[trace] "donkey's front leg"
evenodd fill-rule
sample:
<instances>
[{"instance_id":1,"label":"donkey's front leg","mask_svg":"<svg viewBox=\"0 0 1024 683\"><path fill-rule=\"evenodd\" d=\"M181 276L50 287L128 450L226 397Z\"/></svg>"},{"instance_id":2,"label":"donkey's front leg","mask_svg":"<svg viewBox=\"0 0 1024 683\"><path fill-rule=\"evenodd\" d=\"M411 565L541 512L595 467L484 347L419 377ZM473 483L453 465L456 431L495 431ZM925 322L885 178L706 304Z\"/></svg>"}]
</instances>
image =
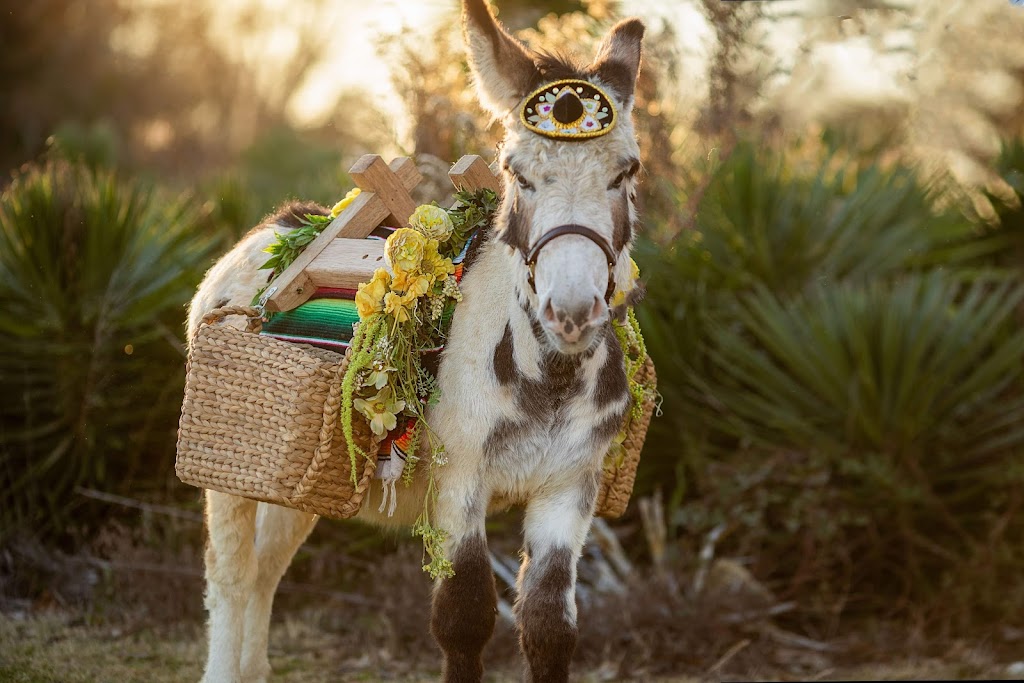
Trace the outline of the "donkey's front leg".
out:
<instances>
[{"instance_id":1,"label":"donkey's front leg","mask_svg":"<svg viewBox=\"0 0 1024 683\"><path fill-rule=\"evenodd\" d=\"M437 519L449 535L446 550L453 563L454 577L439 580L435 586L430 631L444 653L443 683L480 683L483 674L482 651L493 633L497 610L497 594L484 531L486 508L485 497L478 486L449 486L446 482L438 502Z\"/></svg>"},{"instance_id":2,"label":"donkey's front leg","mask_svg":"<svg viewBox=\"0 0 1024 683\"><path fill-rule=\"evenodd\" d=\"M598 489L598 472L586 474L575 483L546 492L530 500L525 517L525 552L517 583L518 595L515 611L521 646L527 662L528 680L532 683L560 683L568 680L570 661L575 650L578 632L575 593L577 563L591 523Z\"/></svg>"}]
</instances>

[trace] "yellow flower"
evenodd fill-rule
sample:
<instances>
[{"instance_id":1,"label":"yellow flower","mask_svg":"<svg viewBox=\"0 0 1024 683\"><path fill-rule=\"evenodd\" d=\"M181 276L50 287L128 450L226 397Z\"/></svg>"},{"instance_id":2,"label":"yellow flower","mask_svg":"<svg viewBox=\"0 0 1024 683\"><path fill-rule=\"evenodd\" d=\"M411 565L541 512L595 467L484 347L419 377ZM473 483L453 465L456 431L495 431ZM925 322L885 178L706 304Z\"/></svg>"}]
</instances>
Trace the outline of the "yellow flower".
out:
<instances>
[{"instance_id":1,"label":"yellow flower","mask_svg":"<svg viewBox=\"0 0 1024 683\"><path fill-rule=\"evenodd\" d=\"M331 211L331 218L337 218L343 210L349 206L361 192L361 189L357 187L349 191L344 198L335 204Z\"/></svg>"},{"instance_id":2,"label":"yellow flower","mask_svg":"<svg viewBox=\"0 0 1024 683\"><path fill-rule=\"evenodd\" d=\"M417 297L411 294L400 295L394 292L388 292L384 298L384 308L385 312L393 316L400 324L407 321L411 318L413 307L414 309Z\"/></svg>"},{"instance_id":3,"label":"yellow flower","mask_svg":"<svg viewBox=\"0 0 1024 683\"><path fill-rule=\"evenodd\" d=\"M623 289L616 290L610 305L614 308L622 305L625 301L627 293L633 290L640 275L640 271L636 261L630 258L630 263L631 267L628 281Z\"/></svg>"},{"instance_id":4,"label":"yellow flower","mask_svg":"<svg viewBox=\"0 0 1024 683\"><path fill-rule=\"evenodd\" d=\"M388 265L396 275L401 271L409 273L417 272L421 265L427 240L423 235L411 228L402 228L397 230L388 237L385 246L385 259Z\"/></svg>"},{"instance_id":5,"label":"yellow flower","mask_svg":"<svg viewBox=\"0 0 1024 683\"><path fill-rule=\"evenodd\" d=\"M361 320L365 320L371 316L382 311L384 306L384 298L389 289L391 282L391 277L385 269L379 267L375 272L373 277L369 283L360 283L355 298L358 313Z\"/></svg>"},{"instance_id":6,"label":"yellow flower","mask_svg":"<svg viewBox=\"0 0 1024 683\"><path fill-rule=\"evenodd\" d=\"M402 271L398 271L392 282L392 289L397 292L402 292L413 295L414 298L421 296L429 291L433 284L433 276L416 272L411 273Z\"/></svg>"},{"instance_id":7,"label":"yellow flower","mask_svg":"<svg viewBox=\"0 0 1024 683\"><path fill-rule=\"evenodd\" d=\"M397 416L405 407L405 400L395 400L389 387L385 387L374 396L367 399L357 398L353 400L353 407L364 415L369 421L373 433L380 436L393 429L397 426Z\"/></svg>"},{"instance_id":8,"label":"yellow flower","mask_svg":"<svg viewBox=\"0 0 1024 683\"><path fill-rule=\"evenodd\" d=\"M443 241L448 240L454 229L453 223L445 210L437 206L431 205L422 205L416 208L409 221L410 227L416 230L428 238Z\"/></svg>"},{"instance_id":9,"label":"yellow flower","mask_svg":"<svg viewBox=\"0 0 1024 683\"><path fill-rule=\"evenodd\" d=\"M432 239L428 241L424 252L421 269L425 273L430 274L435 279L439 281L445 281L450 274L455 273L455 267L450 258L442 257L438 251L439 243Z\"/></svg>"}]
</instances>

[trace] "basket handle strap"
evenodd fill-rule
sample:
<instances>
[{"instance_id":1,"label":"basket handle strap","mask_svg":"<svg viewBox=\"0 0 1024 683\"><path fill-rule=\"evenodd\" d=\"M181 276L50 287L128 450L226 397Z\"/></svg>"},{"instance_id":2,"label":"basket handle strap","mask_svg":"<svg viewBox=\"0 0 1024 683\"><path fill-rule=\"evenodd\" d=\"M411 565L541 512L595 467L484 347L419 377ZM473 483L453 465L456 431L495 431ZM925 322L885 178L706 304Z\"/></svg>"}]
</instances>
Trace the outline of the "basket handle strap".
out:
<instances>
[{"instance_id":1,"label":"basket handle strap","mask_svg":"<svg viewBox=\"0 0 1024 683\"><path fill-rule=\"evenodd\" d=\"M340 421L340 415L343 387L343 379L352 356L352 348L346 351L344 359L338 368L334 379L331 383L327 398L324 403L323 418L318 444L312 460L303 477L294 489L294 500L300 500L311 493L316 485L328 460L332 455L333 440ZM342 507L342 517L349 517L358 510L363 494L369 485L376 467L376 454L381 438L371 434L368 453L361 478L347 503Z\"/></svg>"},{"instance_id":2,"label":"basket handle strap","mask_svg":"<svg viewBox=\"0 0 1024 683\"><path fill-rule=\"evenodd\" d=\"M201 323L207 325L212 325L232 315L243 315L249 320L246 329L248 332L259 333L262 329L262 313L259 308L247 306L227 306L213 309L203 316Z\"/></svg>"},{"instance_id":3,"label":"basket handle strap","mask_svg":"<svg viewBox=\"0 0 1024 683\"><path fill-rule=\"evenodd\" d=\"M331 455L331 448L337 426L339 422L344 370L348 363L341 366L330 386L323 410L323 419L319 436L319 442L311 462L302 478L295 487L294 492L295 499L300 499L307 495L316 484L319 479L327 460Z\"/></svg>"}]
</instances>

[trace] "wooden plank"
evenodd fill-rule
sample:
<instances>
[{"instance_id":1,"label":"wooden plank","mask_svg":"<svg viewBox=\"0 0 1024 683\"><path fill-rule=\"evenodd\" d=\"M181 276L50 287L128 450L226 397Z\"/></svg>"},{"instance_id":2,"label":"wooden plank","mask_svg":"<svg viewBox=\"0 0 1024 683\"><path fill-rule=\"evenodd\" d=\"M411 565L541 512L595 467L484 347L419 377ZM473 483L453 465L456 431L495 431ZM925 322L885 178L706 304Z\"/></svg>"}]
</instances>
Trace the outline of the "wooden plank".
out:
<instances>
[{"instance_id":1,"label":"wooden plank","mask_svg":"<svg viewBox=\"0 0 1024 683\"><path fill-rule=\"evenodd\" d=\"M384 240L377 240L337 238L329 245L310 263L305 272L315 287L334 287L356 289L360 283L369 282L377 268L386 267L384 260Z\"/></svg>"},{"instance_id":2,"label":"wooden plank","mask_svg":"<svg viewBox=\"0 0 1024 683\"><path fill-rule=\"evenodd\" d=\"M449 172L449 176L454 185L460 190L467 191L476 191L480 189L490 189L498 193L501 184L499 180L480 156L476 155L465 155L455 164Z\"/></svg>"},{"instance_id":3,"label":"wooden plank","mask_svg":"<svg viewBox=\"0 0 1024 683\"><path fill-rule=\"evenodd\" d=\"M374 192L362 192L350 205L311 242L288 268L276 278L272 284L277 288L277 292L267 301L266 310L273 312L286 311L301 305L313 294L314 288L310 286L310 279L302 273L310 263L330 244L338 237L358 239L366 237L388 216L388 209Z\"/></svg>"},{"instance_id":4,"label":"wooden plank","mask_svg":"<svg viewBox=\"0 0 1024 683\"><path fill-rule=\"evenodd\" d=\"M374 192L380 199L388 210L387 223L393 227L405 227L416 206L408 191L398 177L379 155L363 155L348 172L358 186L365 192Z\"/></svg>"},{"instance_id":5,"label":"wooden plank","mask_svg":"<svg viewBox=\"0 0 1024 683\"><path fill-rule=\"evenodd\" d=\"M408 157L397 157L389 164L389 168L393 171L407 191L410 192L422 181L422 176L412 159Z\"/></svg>"}]
</instances>

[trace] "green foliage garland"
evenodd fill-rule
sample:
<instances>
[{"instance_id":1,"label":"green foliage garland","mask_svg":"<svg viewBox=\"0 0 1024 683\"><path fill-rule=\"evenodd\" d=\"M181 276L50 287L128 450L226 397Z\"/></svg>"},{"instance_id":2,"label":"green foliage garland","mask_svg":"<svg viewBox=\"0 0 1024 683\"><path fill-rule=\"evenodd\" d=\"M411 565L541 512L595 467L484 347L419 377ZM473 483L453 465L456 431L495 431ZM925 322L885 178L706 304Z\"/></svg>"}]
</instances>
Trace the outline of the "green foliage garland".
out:
<instances>
[{"instance_id":1,"label":"green foliage garland","mask_svg":"<svg viewBox=\"0 0 1024 683\"><path fill-rule=\"evenodd\" d=\"M316 238L334 219L330 216L306 214L303 220L303 225L284 234L276 233L276 241L264 251L273 255L259 269L270 269L278 273L282 272L287 269L302 252L306 246Z\"/></svg>"}]
</instances>

